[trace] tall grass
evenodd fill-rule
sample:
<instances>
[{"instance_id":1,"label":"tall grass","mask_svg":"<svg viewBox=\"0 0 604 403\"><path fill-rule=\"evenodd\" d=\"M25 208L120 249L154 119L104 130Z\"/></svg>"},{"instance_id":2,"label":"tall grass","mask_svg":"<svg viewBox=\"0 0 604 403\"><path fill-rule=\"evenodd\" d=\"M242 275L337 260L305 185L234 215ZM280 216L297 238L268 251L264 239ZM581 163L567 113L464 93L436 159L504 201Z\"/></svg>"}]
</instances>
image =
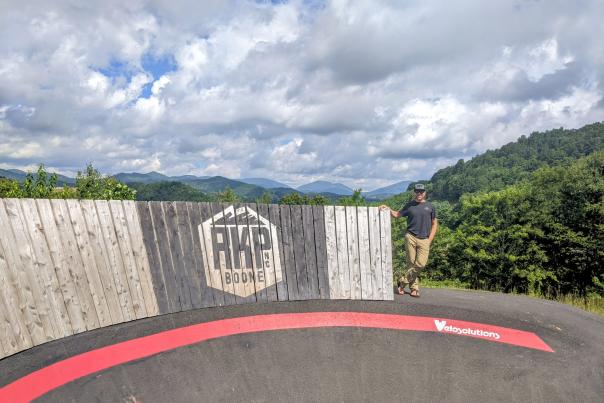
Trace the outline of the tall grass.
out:
<instances>
[{"instance_id":1,"label":"tall grass","mask_svg":"<svg viewBox=\"0 0 604 403\"><path fill-rule=\"evenodd\" d=\"M558 302L577 307L589 312L604 316L604 297L596 294L592 294L585 296L586 297L573 294L561 295L554 297L537 294L529 294L529 296L536 298L552 300ZM424 287L429 288L442 288L465 289L470 289L470 286L457 280L449 280L439 281L427 279L422 279L420 284ZM520 295L525 295L527 294L522 294L514 293Z\"/></svg>"}]
</instances>

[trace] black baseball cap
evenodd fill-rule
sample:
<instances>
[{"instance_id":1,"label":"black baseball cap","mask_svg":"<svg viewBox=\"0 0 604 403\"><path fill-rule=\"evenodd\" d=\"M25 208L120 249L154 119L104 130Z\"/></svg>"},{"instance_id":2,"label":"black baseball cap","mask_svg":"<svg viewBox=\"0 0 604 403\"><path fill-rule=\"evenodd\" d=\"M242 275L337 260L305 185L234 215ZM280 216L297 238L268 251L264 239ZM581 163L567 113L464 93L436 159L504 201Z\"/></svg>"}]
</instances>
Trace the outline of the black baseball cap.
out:
<instances>
[{"instance_id":1,"label":"black baseball cap","mask_svg":"<svg viewBox=\"0 0 604 403\"><path fill-rule=\"evenodd\" d=\"M414 191L424 191L426 190L424 184L419 183L414 185Z\"/></svg>"}]
</instances>

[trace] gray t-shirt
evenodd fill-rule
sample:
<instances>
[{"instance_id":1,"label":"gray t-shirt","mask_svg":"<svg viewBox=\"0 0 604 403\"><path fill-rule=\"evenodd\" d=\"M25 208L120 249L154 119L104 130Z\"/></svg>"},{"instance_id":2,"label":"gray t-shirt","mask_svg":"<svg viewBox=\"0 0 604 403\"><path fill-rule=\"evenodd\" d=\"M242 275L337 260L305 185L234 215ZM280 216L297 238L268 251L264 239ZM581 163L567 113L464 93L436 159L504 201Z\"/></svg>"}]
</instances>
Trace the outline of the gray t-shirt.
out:
<instances>
[{"instance_id":1,"label":"gray t-shirt","mask_svg":"<svg viewBox=\"0 0 604 403\"><path fill-rule=\"evenodd\" d=\"M399 212L402 217L407 217L407 231L418 238L425 239L429 237L432 226L432 220L436 218L436 211L433 205L427 201L420 203L414 200L412 200L405 205Z\"/></svg>"}]
</instances>

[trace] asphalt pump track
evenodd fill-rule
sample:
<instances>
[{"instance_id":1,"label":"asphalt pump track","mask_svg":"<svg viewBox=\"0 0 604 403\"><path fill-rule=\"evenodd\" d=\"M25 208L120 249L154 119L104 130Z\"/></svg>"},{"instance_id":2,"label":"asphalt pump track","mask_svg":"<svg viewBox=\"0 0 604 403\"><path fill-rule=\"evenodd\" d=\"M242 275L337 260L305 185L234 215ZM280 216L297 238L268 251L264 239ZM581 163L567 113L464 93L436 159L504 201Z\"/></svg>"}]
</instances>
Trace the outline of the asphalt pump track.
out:
<instances>
[{"instance_id":1,"label":"asphalt pump track","mask_svg":"<svg viewBox=\"0 0 604 403\"><path fill-rule=\"evenodd\" d=\"M420 299L397 295L393 302L319 300L254 304L202 309L140 320L84 333L48 343L0 360L0 401L116 402L287 401L372 401L376 402L465 401L600 401L604 395L604 318L558 303L526 297L483 292L424 289Z\"/></svg>"}]
</instances>

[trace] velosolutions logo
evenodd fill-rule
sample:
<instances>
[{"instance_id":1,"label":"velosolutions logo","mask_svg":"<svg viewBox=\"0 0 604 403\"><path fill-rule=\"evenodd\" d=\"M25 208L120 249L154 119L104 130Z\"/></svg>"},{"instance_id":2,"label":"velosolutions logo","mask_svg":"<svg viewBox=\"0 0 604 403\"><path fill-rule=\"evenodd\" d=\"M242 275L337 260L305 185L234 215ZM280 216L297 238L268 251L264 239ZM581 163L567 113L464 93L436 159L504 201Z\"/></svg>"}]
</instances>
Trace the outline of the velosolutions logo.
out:
<instances>
[{"instance_id":1,"label":"velosolutions logo","mask_svg":"<svg viewBox=\"0 0 604 403\"><path fill-rule=\"evenodd\" d=\"M491 338L498 340L502 337L499 334L495 332L478 329L467 328L461 328L451 325L447 325L445 320L442 321L438 320L434 320L436 328L439 332L444 332L456 334L461 335L467 335L484 337Z\"/></svg>"}]
</instances>

